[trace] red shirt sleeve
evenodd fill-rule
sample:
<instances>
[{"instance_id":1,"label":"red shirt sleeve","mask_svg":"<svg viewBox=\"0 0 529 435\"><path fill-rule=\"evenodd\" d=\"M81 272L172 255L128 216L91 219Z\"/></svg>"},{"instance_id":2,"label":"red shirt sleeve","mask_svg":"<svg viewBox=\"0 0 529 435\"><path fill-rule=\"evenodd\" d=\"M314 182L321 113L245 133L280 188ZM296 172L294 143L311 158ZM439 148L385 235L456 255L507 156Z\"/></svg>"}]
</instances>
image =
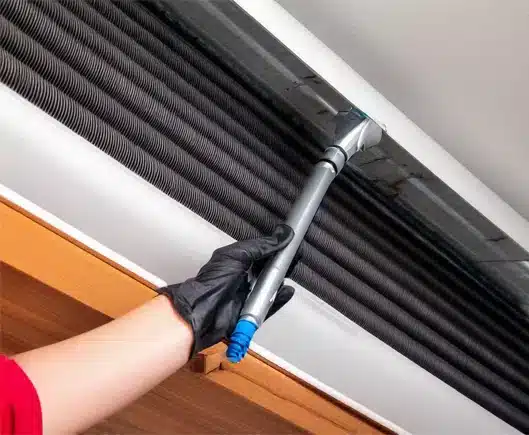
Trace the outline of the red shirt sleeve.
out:
<instances>
[{"instance_id":1,"label":"red shirt sleeve","mask_svg":"<svg viewBox=\"0 0 529 435\"><path fill-rule=\"evenodd\" d=\"M15 361L11 360L0 354L0 435L42 435L42 418L40 402L36 391L31 381Z\"/></svg>"}]
</instances>

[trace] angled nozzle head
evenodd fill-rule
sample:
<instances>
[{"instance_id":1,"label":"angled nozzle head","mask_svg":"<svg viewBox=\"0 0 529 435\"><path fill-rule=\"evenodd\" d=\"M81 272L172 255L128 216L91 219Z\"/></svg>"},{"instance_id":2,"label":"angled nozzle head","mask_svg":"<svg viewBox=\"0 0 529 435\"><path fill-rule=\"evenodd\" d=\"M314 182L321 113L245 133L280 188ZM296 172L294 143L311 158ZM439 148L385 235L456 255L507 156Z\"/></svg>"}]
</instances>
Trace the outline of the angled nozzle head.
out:
<instances>
[{"instance_id":1,"label":"angled nozzle head","mask_svg":"<svg viewBox=\"0 0 529 435\"><path fill-rule=\"evenodd\" d=\"M357 152L366 149L379 143L382 137L382 128L370 119L361 117L356 111L350 111L344 114L338 114L336 117L336 127L333 145L343 150L349 159Z\"/></svg>"}]
</instances>

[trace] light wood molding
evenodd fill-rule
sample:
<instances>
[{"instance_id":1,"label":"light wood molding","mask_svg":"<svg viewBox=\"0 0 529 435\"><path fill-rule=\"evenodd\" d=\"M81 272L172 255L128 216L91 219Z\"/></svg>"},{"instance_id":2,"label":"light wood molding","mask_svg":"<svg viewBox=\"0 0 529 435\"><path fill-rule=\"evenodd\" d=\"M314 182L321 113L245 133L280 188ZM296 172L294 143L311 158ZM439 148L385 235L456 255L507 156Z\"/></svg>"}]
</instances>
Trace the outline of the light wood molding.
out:
<instances>
[{"instance_id":1,"label":"light wood molding","mask_svg":"<svg viewBox=\"0 0 529 435\"><path fill-rule=\"evenodd\" d=\"M184 434L301 434L306 432L275 414L212 382L202 375L195 373L184 367L138 400L85 432L90 435L121 434L127 435ZM0 352L10 355L45 346L95 328L109 321L109 317L40 282L13 268L0 262L1 291L0 296L1 319L0 338Z\"/></svg>"},{"instance_id":2,"label":"light wood molding","mask_svg":"<svg viewBox=\"0 0 529 435\"><path fill-rule=\"evenodd\" d=\"M113 266L81 245L63 235L58 231L51 231L36 220L4 202L0 202L0 260L81 302L113 318L120 316L156 296L156 292L135 277Z\"/></svg>"},{"instance_id":3,"label":"light wood molding","mask_svg":"<svg viewBox=\"0 0 529 435\"><path fill-rule=\"evenodd\" d=\"M34 278L44 284L111 318L120 316L156 296L156 292L140 278L42 221L0 197L0 261ZM250 352L241 363L234 365L227 362L225 356L226 347L223 343L202 351L190 365L209 380L309 432L327 434L378 434L391 432L368 419L289 374Z\"/></svg>"},{"instance_id":4,"label":"light wood molding","mask_svg":"<svg viewBox=\"0 0 529 435\"><path fill-rule=\"evenodd\" d=\"M337 406L318 393L308 388L287 375L266 364L251 355L238 364L233 364L225 360L221 364L221 369L238 375L265 389L278 400L291 403L308 411L313 414L331 422L348 433L359 431L364 434L380 433L369 424L359 419L359 417ZM281 409L281 405L276 408Z\"/></svg>"},{"instance_id":5,"label":"light wood molding","mask_svg":"<svg viewBox=\"0 0 529 435\"><path fill-rule=\"evenodd\" d=\"M331 434L371 434L392 433L357 414L347 407L339 405L322 393L308 386L290 374L276 368L261 359L251 352L238 364L232 364L225 357L226 346L223 342L196 355L192 366L194 370L203 373L210 380L280 416L294 423L309 432Z\"/></svg>"},{"instance_id":6,"label":"light wood molding","mask_svg":"<svg viewBox=\"0 0 529 435\"><path fill-rule=\"evenodd\" d=\"M220 370L210 373L207 378L233 392L266 409L271 411L285 419L312 433L331 435L344 435L353 433L342 428L330 421L296 404L275 395L268 390L237 374L229 371Z\"/></svg>"}]
</instances>

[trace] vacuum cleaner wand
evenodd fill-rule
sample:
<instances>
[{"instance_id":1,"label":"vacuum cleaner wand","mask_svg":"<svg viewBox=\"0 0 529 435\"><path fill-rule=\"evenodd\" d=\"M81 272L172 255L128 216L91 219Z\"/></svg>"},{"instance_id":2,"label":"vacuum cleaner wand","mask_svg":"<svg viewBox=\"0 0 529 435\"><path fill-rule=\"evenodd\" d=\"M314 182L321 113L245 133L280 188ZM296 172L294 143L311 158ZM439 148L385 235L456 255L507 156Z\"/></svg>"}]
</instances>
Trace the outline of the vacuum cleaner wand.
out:
<instances>
[{"instance_id":1,"label":"vacuum cleaner wand","mask_svg":"<svg viewBox=\"0 0 529 435\"><path fill-rule=\"evenodd\" d=\"M296 200L285 221L294 231L294 237L288 246L274 256L266 265L256 280L241 312L239 320L234 331L231 336L227 352L228 359L232 362L239 362L245 355L255 332L263 323L299 247L330 184L343 168L348 160L357 152L370 147L379 143L382 136L382 129L373 121L369 119L361 119L357 112L351 111L337 116L336 130L333 145L327 149L313 169L300 195Z\"/></svg>"}]
</instances>

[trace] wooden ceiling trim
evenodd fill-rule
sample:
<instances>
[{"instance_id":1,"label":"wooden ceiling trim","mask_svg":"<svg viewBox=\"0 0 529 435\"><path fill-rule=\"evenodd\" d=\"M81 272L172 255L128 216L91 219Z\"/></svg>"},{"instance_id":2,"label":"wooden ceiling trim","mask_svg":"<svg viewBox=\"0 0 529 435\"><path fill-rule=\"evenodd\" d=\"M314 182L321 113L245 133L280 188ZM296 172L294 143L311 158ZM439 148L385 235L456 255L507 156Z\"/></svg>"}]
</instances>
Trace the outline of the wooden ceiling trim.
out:
<instances>
[{"instance_id":1,"label":"wooden ceiling trim","mask_svg":"<svg viewBox=\"0 0 529 435\"><path fill-rule=\"evenodd\" d=\"M120 316L154 297L157 293L143 282L104 260L56 230L52 231L40 222L4 202L0 202L0 260L77 300L113 318Z\"/></svg>"},{"instance_id":2,"label":"wooden ceiling trim","mask_svg":"<svg viewBox=\"0 0 529 435\"><path fill-rule=\"evenodd\" d=\"M22 209L0 197L0 261L28 275L54 289L111 318L120 316L158 295L150 284L99 254ZM211 381L233 392L308 431L315 433L355 433L370 434L391 433L344 405L337 403L293 376L272 366L261 358L251 353L238 365L229 364L225 358L225 344L220 344L204 351L190 365Z\"/></svg>"}]
</instances>

